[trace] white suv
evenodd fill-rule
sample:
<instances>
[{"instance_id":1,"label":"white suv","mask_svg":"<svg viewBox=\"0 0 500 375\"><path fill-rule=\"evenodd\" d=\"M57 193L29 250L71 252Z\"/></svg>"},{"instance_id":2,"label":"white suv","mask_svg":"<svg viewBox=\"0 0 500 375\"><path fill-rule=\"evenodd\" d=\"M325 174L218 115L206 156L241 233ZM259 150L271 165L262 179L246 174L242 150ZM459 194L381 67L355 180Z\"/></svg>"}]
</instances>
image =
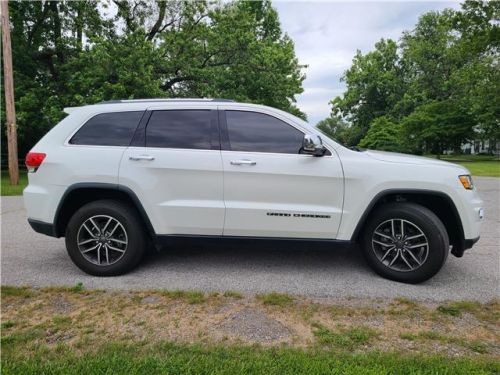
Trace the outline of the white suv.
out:
<instances>
[{"instance_id":1,"label":"white suv","mask_svg":"<svg viewBox=\"0 0 500 375\"><path fill-rule=\"evenodd\" d=\"M351 150L320 134L317 129L288 113L264 106L221 100L191 99L150 99L107 102L65 110L69 115L43 137L26 156L30 185L23 191L29 222L35 231L55 237L65 237L68 253L76 265L89 274L103 276L122 274L137 266L148 247L176 244L180 241L208 244L224 241L252 241L256 245L288 246L298 243L302 246L335 246L359 243L370 266L383 277L403 282L418 283L431 277L443 266L449 251L459 257L478 240L483 216L482 202L474 188L469 172L461 166L432 159L384 152Z\"/></svg>"}]
</instances>

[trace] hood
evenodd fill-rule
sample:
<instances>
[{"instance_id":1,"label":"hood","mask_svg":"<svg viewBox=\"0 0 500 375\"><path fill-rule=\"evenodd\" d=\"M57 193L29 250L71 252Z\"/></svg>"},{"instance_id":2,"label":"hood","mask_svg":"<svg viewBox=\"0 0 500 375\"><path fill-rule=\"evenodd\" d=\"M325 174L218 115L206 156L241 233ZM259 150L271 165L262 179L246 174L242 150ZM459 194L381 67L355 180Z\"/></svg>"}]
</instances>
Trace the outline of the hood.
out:
<instances>
[{"instance_id":1,"label":"hood","mask_svg":"<svg viewBox=\"0 0 500 375\"><path fill-rule=\"evenodd\" d=\"M432 165L446 167L455 167L464 170L466 169L461 166L453 163L425 157L406 154L389 152L382 151L366 150L365 154L375 159L382 161L396 163L412 164L423 165Z\"/></svg>"}]
</instances>

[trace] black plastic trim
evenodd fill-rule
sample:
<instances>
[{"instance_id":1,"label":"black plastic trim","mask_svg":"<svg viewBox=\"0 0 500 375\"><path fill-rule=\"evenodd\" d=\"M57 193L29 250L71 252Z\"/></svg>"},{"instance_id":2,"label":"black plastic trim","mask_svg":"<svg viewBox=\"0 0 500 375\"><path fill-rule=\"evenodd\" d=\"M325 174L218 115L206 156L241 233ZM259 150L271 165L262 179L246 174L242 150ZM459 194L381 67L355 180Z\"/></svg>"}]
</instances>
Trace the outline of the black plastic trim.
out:
<instances>
[{"instance_id":1,"label":"black plastic trim","mask_svg":"<svg viewBox=\"0 0 500 375\"><path fill-rule=\"evenodd\" d=\"M146 110L143 115L133 136L129 146L132 147L145 147L146 141L145 133L145 129L150 117L151 117L152 111L148 110Z\"/></svg>"},{"instance_id":2,"label":"black plastic trim","mask_svg":"<svg viewBox=\"0 0 500 375\"><path fill-rule=\"evenodd\" d=\"M55 225L54 229L55 237L59 237L63 236L63 233L59 233L59 216L66 199L70 193L76 190L95 189L115 190L123 192L127 194L138 211L142 218L151 237L156 235L153 227L145 210L136 194L129 188L123 185L103 183L77 183L68 187L64 193L57 208L54 221Z\"/></svg>"},{"instance_id":3,"label":"black plastic trim","mask_svg":"<svg viewBox=\"0 0 500 375\"><path fill-rule=\"evenodd\" d=\"M225 110L218 110L219 116L218 115L219 120L220 138L221 150L230 151L231 151L229 139L228 135L227 124L226 114Z\"/></svg>"},{"instance_id":4,"label":"black plastic trim","mask_svg":"<svg viewBox=\"0 0 500 375\"><path fill-rule=\"evenodd\" d=\"M306 238L280 237L239 236L209 235L189 235L173 234L171 235L157 235L154 241L159 245L176 247L174 246L187 245L204 246L208 247L212 246L229 245L246 245L257 246L271 246L275 248L283 247L287 248L294 247L314 246L315 248L322 247L328 248L337 247L350 247L353 243L348 240Z\"/></svg>"},{"instance_id":5,"label":"black plastic trim","mask_svg":"<svg viewBox=\"0 0 500 375\"><path fill-rule=\"evenodd\" d=\"M471 249L474 245L475 244L479 241L480 237L479 235L478 237L471 239L465 239L464 242L465 245L464 250L466 250Z\"/></svg>"},{"instance_id":6,"label":"black plastic trim","mask_svg":"<svg viewBox=\"0 0 500 375\"><path fill-rule=\"evenodd\" d=\"M33 230L38 233L53 237L58 237L56 233L54 224L28 218L28 222Z\"/></svg>"},{"instance_id":7,"label":"black plastic trim","mask_svg":"<svg viewBox=\"0 0 500 375\"><path fill-rule=\"evenodd\" d=\"M444 193L439 191L420 189L388 189L380 192L372 199L370 203L365 210L358 223L351 237L351 241L356 241L356 240L364 225L368 216L373 208L379 201L385 197L390 195L405 194L422 194L438 196L446 199L451 206L455 217L460 226L459 231L461 237L459 240L462 246L460 246L464 249L466 248L462 222L460 216L452 199L448 195Z\"/></svg>"}]
</instances>

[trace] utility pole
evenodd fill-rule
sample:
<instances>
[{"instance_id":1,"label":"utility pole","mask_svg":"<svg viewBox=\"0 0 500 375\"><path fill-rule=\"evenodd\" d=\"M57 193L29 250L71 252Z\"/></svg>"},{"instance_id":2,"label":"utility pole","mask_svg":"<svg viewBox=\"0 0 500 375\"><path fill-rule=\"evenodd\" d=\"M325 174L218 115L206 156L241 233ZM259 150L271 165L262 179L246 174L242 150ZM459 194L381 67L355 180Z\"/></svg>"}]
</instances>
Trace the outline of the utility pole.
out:
<instances>
[{"instance_id":1,"label":"utility pole","mask_svg":"<svg viewBox=\"0 0 500 375\"><path fill-rule=\"evenodd\" d=\"M8 154L8 163L10 182L11 185L18 185L19 181L18 153L17 148L17 133L15 115L14 88L13 81L13 75L12 56L10 30L10 25L8 7L8 0L0 0L0 4L2 36L3 58L4 79L5 101L6 123Z\"/></svg>"}]
</instances>

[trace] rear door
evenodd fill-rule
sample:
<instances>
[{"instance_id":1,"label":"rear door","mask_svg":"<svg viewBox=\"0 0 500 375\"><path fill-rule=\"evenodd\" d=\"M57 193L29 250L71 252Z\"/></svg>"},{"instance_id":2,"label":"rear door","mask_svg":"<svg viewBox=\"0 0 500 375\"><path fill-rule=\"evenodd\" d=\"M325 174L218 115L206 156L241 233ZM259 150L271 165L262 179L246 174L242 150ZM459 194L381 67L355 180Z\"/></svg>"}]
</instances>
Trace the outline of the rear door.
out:
<instances>
[{"instance_id":1,"label":"rear door","mask_svg":"<svg viewBox=\"0 0 500 375\"><path fill-rule=\"evenodd\" d=\"M156 233L160 235L184 235L188 234L207 235L222 235L224 214L222 164L220 150L217 112L216 107L168 106L150 107L148 122L140 126L132 144L125 152L121 164L119 176L120 184L129 187L137 194L148 214Z\"/></svg>"},{"instance_id":2,"label":"rear door","mask_svg":"<svg viewBox=\"0 0 500 375\"><path fill-rule=\"evenodd\" d=\"M226 208L224 235L231 236L283 237L292 238L320 238L335 239L342 215L343 192L343 173L340 162L336 154L329 151L324 157L316 157L300 153L304 132L296 126L272 112L258 112L251 107L221 106L221 119L224 177L224 197Z\"/></svg>"}]
</instances>

